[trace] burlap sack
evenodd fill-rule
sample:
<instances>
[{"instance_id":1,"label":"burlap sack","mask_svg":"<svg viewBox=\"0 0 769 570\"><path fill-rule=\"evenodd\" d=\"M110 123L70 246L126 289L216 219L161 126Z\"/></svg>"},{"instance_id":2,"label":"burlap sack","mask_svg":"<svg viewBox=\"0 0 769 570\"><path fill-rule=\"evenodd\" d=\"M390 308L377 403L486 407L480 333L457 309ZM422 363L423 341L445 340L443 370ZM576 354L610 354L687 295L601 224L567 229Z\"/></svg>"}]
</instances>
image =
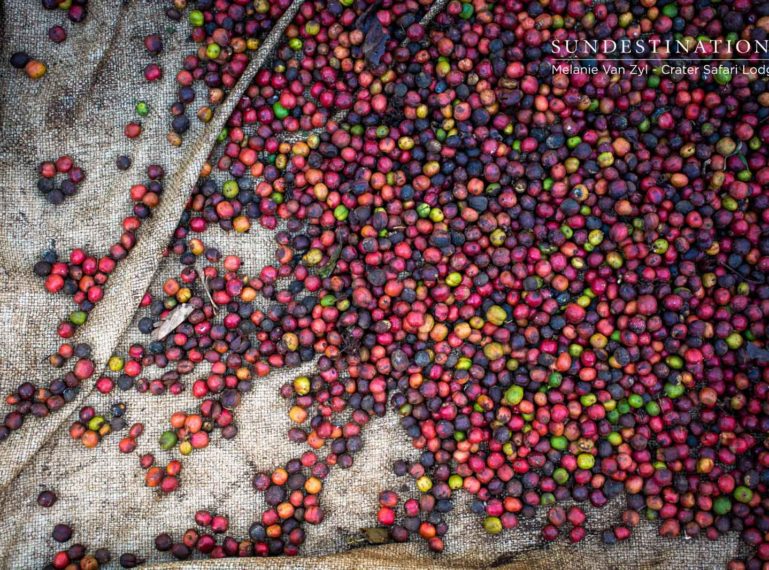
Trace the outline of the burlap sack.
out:
<instances>
[{"instance_id":1,"label":"burlap sack","mask_svg":"<svg viewBox=\"0 0 769 570\"><path fill-rule=\"evenodd\" d=\"M36 0L3 0L1 17L3 30L0 111L0 385L3 396L27 379L48 383L56 374L43 360L58 347L55 326L74 307L67 296L50 296L30 269L51 245L63 256L79 245L101 255L120 234L120 221L130 211L129 185L143 181L147 164L160 163L167 173L163 198L152 219L141 228L138 245L112 276L105 295L77 337L92 344L99 367L113 353L142 338L135 326L137 302L148 287L157 291L164 278L178 270L175 259L164 262L161 255L217 133L246 84L266 59L300 2L296 2L280 21L238 85L206 129L195 120L182 148L171 147L165 139L175 87L173 77L183 55L193 51L186 22L172 26L163 13L166 3L159 0L91 0L85 24L65 23L70 38L59 46L47 40L46 29L66 20L61 13L44 11ZM264 504L249 483L256 470L268 470L300 454L302 446L287 442L287 404L278 395L278 387L301 371L275 373L257 383L237 412L238 438L219 442L185 460L182 489L165 497L145 488L136 457L117 452L117 435L90 451L69 437L66 430L85 401L103 411L113 402L126 402L128 422L142 421L147 429L139 444L139 452L158 451L155 443L171 412L194 407L191 395L154 397L135 393L91 394L90 384L66 409L43 420L31 419L0 446L0 567L18 569L43 567L60 547L49 537L54 523L65 522L74 528L73 542L110 549L115 559L123 552L135 552L166 568L459 568L482 567L542 568L716 568L740 553L736 535L716 541L658 539L654 525L644 523L629 542L610 548L603 547L597 535L617 520L620 502L589 516L589 537L577 547L561 543L545 546L539 536L541 520L524 522L520 528L492 538L482 531L479 517L469 513L467 497L458 497L443 555L430 555L424 543L350 548L361 527L374 526L378 491L389 487L413 494L413 484L391 474L392 460L417 456L393 414L368 425L363 436L365 445L351 470L334 469L321 498L328 516L323 524L308 528L308 539L299 558L171 562L168 555L154 551L153 538L163 530L178 538L191 525L194 511L208 508L230 516L232 536L242 537ZM37 164L70 153L88 174L78 194L56 208L46 202L35 189ZM206 242L242 256L251 275L272 258L271 233L255 228L249 234L237 236L208 231ZM166 47L160 59L166 75L160 83L147 84L140 71L150 60L141 39L150 32L162 32ZM10 53L22 49L48 63L50 73L35 83L7 64ZM142 98L153 108L140 139L130 141L121 134L125 123L134 118L133 105ZM35 498L42 489L54 489L60 500L50 510L37 506ZM114 168L118 154L131 154L135 164L125 173Z\"/></svg>"}]
</instances>

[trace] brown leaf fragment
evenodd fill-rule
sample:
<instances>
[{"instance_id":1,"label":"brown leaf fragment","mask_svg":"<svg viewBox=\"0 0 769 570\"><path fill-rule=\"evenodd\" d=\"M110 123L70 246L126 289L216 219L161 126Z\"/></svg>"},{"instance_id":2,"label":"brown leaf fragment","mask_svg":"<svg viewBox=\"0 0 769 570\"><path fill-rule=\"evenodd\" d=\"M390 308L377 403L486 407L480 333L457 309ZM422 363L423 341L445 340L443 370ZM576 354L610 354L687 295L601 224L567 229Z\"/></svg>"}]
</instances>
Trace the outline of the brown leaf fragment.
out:
<instances>
[{"instance_id":1,"label":"brown leaf fragment","mask_svg":"<svg viewBox=\"0 0 769 570\"><path fill-rule=\"evenodd\" d=\"M177 306L161 321L157 324L151 335L151 339L154 341L162 340L177 328L181 324L185 321L194 310L194 306L185 303Z\"/></svg>"},{"instance_id":2,"label":"brown leaf fragment","mask_svg":"<svg viewBox=\"0 0 769 570\"><path fill-rule=\"evenodd\" d=\"M365 537L369 544L384 544L392 542L388 529L379 527L372 527L370 528L362 528L361 532Z\"/></svg>"}]
</instances>

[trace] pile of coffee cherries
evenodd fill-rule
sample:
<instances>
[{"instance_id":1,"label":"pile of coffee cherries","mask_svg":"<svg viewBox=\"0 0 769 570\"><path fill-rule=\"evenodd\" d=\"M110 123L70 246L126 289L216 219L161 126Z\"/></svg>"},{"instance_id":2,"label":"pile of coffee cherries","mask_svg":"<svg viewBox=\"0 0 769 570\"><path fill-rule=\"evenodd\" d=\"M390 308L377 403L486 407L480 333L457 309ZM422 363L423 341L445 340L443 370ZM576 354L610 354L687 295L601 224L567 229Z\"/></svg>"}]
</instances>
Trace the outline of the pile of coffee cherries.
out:
<instances>
[{"instance_id":1,"label":"pile of coffee cherries","mask_svg":"<svg viewBox=\"0 0 769 570\"><path fill-rule=\"evenodd\" d=\"M103 438L113 432L120 431L126 427L125 412L127 407L122 403L117 403L111 407L110 414L100 414L91 406L83 406L79 412L78 419L70 425L69 433L72 438L80 441L85 448L93 448L99 445ZM136 424L132 426L128 439L130 443L144 431L141 424ZM128 445L121 442L121 450Z\"/></svg>"},{"instance_id":2,"label":"pile of coffee cherries","mask_svg":"<svg viewBox=\"0 0 769 570\"><path fill-rule=\"evenodd\" d=\"M69 155L64 155L53 161L42 162L39 166L39 171L40 177L37 184L38 189L51 204L57 205L62 203L67 196L72 196L77 192L79 184L85 179L85 173L82 168L76 166L73 159ZM65 175L57 186L56 178L59 174Z\"/></svg>"},{"instance_id":3,"label":"pile of coffee cherries","mask_svg":"<svg viewBox=\"0 0 769 570\"><path fill-rule=\"evenodd\" d=\"M180 454L161 469L150 454L141 457L148 485L174 491L184 456L215 444L214 430L224 438L237 436L237 410L257 380L275 370L317 360L317 371L281 387L293 424L287 438L306 447L298 457L252 481L267 505L243 539L212 537L214 515L201 513L179 543L163 532L155 545L177 557L297 554L305 538L304 525L321 523L323 483L332 469L351 467L373 419L394 412L420 456L416 462L396 461L393 472L415 479L413 498L383 490L376 520L397 543L418 535L435 551L442 551L456 492L466 491L485 531L497 535L546 509L543 541L584 539L587 504L598 509L624 496L626 510L600 534L607 545L628 539L642 518L658 522L661 536L714 539L733 531L752 549L750 559L731 561L730 568L761 568L769 558L769 355L766 324L769 313L769 82L760 75L727 71L665 75L659 61L676 62L674 53L636 62L645 73L558 72L552 41L650 38L767 40L769 7L744 1L627 2L450 0L431 22L419 23L431 4L424 0L321 0L304 2L268 67L259 72L232 113L165 254L179 259L179 273L143 300L138 329L147 335L184 305L190 312L168 336L132 346L112 385L154 393L193 391L199 409L174 413L158 444L163 452ZM227 73L235 79L243 71L226 42L258 35L247 27L228 34L251 10L225 0L190 6L187 14L201 47L179 84L210 78L209 100ZM276 261L247 276L241 259L204 244L209 226L246 234L256 224L275 232ZM578 52L573 63L602 63L603 56ZM160 379L142 377L150 366L166 369ZM192 373L203 361L211 365L204 379ZM717 61L713 53L697 53L703 63Z\"/></svg>"},{"instance_id":4,"label":"pile of coffee cherries","mask_svg":"<svg viewBox=\"0 0 769 570\"><path fill-rule=\"evenodd\" d=\"M680 9L562 3L496 6L451 2L430 27L411 22L388 31L399 9L379 6L375 14L390 45L376 65L364 52L367 37L356 15L351 31L329 28L329 51L350 59L335 66L279 48L274 68L260 72L230 122L217 167L232 177L224 183L202 179L171 249L190 273L200 257L215 263L222 256L203 244L208 225L245 233L254 221L277 231L277 263L248 278L235 264L209 282L216 304L227 309L220 334L259 369L294 366L320 353L317 375L298 378L281 392L292 401L290 439L312 448L300 459L254 482L271 506L252 529L250 541L272 553L294 551L293 520L308 521L302 480L335 466L348 467L362 444L361 427L392 405L421 455L415 464L396 463L396 473L413 476L421 497L403 502L393 492L383 493L378 519L397 541L419 534L433 550L442 550L453 493L468 490L488 532L496 534L548 507L543 539L556 540L565 527L572 542L585 537L583 502L598 508L627 493L627 512L601 536L609 544L629 538L641 517L659 521L662 536L716 537L733 530L757 550L751 568L769 554L763 538L769 524L761 497L769 478L763 432L769 427L765 315L769 307L769 240L765 117L769 116L766 80L742 75L669 78L649 68L648 76L552 74L550 40L677 32L695 36L697 28L730 35L735 26L757 40L767 35L748 5ZM320 128L297 143L281 140L281 133ZM259 294L273 303L265 312L247 306ZM346 84L325 98L323 82ZM348 111L341 123L330 119L333 110ZM351 421L334 420L353 410Z\"/></svg>"},{"instance_id":5,"label":"pile of coffee cherries","mask_svg":"<svg viewBox=\"0 0 769 570\"><path fill-rule=\"evenodd\" d=\"M84 249L78 248L70 252L68 262L59 260L58 254L52 249L44 253L41 260L35 264L33 270L36 275L45 279L45 288L51 293L63 292L72 297L78 308L71 313L68 320L60 322L57 331L60 337L64 339L72 338L78 327L87 322L88 314L103 297L105 286L110 275L136 244L138 231L144 220L150 217L153 209L159 204L163 189L162 182L164 171L159 165L150 165L147 170L149 181L131 186L129 193L134 204L132 214L124 218L122 222L123 232L117 242L110 247L108 253L98 258L94 255L89 255ZM62 157L54 163L43 163L40 168L43 177L38 185L42 189L42 185L53 185L52 178L55 172L68 172L68 178L62 183L61 193L63 193L65 184L73 179L73 171L83 172L78 168L72 166L70 157ZM62 170L59 164L68 164L72 169ZM48 197L52 201L49 197L60 190L49 190ZM78 174L75 178L79 183L84 175Z\"/></svg>"},{"instance_id":6,"label":"pile of coffee cherries","mask_svg":"<svg viewBox=\"0 0 769 570\"><path fill-rule=\"evenodd\" d=\"M260 46L264 38L279 18L292 3L288 0L269 1L265 0L247 1L206 0L196 2L194 7L186 12L186 17L191 29L190 39L199 45L196 51L185 56L175 78L178 85L178 98L170 107L170 112L173 117L167 138L170 145L181 146L184 135L190 127L189 108L196 100L196 84L202 84L207 92L206 103L198 106L195 114L201 122L206 123L212 119L216 107L222 102L241 76L250 62L251 56ZM187 1L174 1L165 14L174 22L182 19Z\"/></svg>"}]
</instances>

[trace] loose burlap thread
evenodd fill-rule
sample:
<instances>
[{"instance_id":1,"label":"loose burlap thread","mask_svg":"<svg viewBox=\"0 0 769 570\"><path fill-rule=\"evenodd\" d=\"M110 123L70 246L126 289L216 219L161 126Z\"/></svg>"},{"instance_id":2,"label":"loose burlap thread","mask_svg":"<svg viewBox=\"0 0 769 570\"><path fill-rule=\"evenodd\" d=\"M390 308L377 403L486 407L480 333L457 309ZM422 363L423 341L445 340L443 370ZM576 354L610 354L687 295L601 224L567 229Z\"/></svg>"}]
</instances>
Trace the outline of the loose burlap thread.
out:
<instances>
[{"instance_id":1,"label":"loose burlap thread","mask_svg":"<svg viewBox=\"0 0 769 570\"><path fill-rule=\"evenodd\" d=\"M146 179L145 166L156 162L166 169L165 187L161 204L140 230L140 242L110 278L105 295L76 339L91 343L99 370L110 356L145 338L136 329L138 301L147 289L157 291L164 280L178 271L178 261L161 256L218 132L251 77L266 61L301 2L295 1L261 46L240 82L206 127L195 120L181 148L171 147L165 140L175 89L174 75L183 56L195 49L186 23L173 24L163 14L166 3L159 0L90 1L87 21L72 25L60 11L45 12L36 0L4 0L0 15L4 36L0 69L0 330L0 389L4 395L26 380L46 384L57 375L44 360L59 346L54 326L75 307L66 295L49 295L30 269L44 251L53 247L63 256L76 246L102 256L121 234L120 221L131 209L127 188ZM0 568L42 568L62 546L51 540L51 527L60 522L73 526L73 542L110 549L115 559L124 551L146 556L150 567L177 568L473 568L477 567L540 568L719 568L741 551L733 533L717 541L658 538L654 525L643 523L630 540L609 549L600 543L599 532L617 522L622 500L589 515L587 540L578 545L544 544L539 533L543 515L495 538L485 534L465 495L457 498L443 555L431 555L422 541L399 545L351 547L361 528L375 525L378 491L391 487L406 496L415 493L410 480L395 478L390 469L393 460L417 457L394 414L372 421L363 432L364 447L350 470L333 469L321 498L327 518L320 526L310 526L300 558L170 562L170 556L154 551L153 538L165 531L178 539L191 526L195 510L208 509L230 516L232 536L246 537L249 525L265 506L250 484L255 471L268 471L305 450L286 439L288 404L278 396L278 388L296 375L313 371L310 364L301 369L275 372L257 382L237 411L238 435L232 442L216 439L210 447L185 458L180 490L165 497L145 487L136 456L117 452L117 433L91 451L69 437L67 428L85 403L105 412L112 402L126 402L128 422L143 422L147 430L139 442L139 452L153 451L172 411L194 409L192 395L154 397L133 392L99 395L87 383L77 400L46 419L30 419L0 447ZM88 175L77 194L56 207L47 203L36 189L37 164L64 154L71 154ZM272 260L272 233L255 227L249 234L236 236L212 229L205 235L206 243L241 256L250 275ZM22 49L49 64L49 74L35 82L6 64L11 53ZM147 100L152 110L140 139L128 140L121 134L137 100ZM165 50L154 59L143 49L142 37L155 32L163 34ZM150 85L143 80L141 69L157 58L166 72L162 81ZM58 22L68 28L69 39L59 46L47 40L47 29ZM36 497L42 489L54 489L60 500L49 510L37 506ZM130 154L134 165L126 173L116 170L115 157Z\"/></svg>"}]
</instances>

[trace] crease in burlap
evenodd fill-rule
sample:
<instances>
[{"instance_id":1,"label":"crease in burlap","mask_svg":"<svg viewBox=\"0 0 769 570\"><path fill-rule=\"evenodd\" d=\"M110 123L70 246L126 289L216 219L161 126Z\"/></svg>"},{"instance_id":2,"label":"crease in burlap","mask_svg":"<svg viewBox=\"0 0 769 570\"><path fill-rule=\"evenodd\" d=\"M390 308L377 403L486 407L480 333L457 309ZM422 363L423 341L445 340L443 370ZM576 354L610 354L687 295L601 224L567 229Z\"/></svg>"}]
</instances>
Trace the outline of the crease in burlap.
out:
<instances>
[{"instance_id":1,"label":"crease in burlap","mask_svg":"<svg viewBox=\"0 0 769 570\"><path fill-rule=\"evenodd\" d=\"M2 5L3 46L0 67L0 309L0 387L4 395L26 379L48 383L56 374L43 360L58 347L54 326L75 307L65 295L49 296L30 268L52 244L62 256L80 245L99 256L120 237L120 220L130 212L129 186L146 180L146 165L159 162L167 172L162 203L140 230L139 244L111 276L104 298L92 312L80 338L93 344L98 366L114 352L146 338L135 328L136 306L148 287L156 293L164 279L178 272L178 261L161 256L214 139L249 78L264 61L300 2L293 3L208 128L195 121L180 150L164 141L175 90L174 75L184 55L194 50L186 23L173 24L163 16L164 1L90 1L87 22L72 25L61 12L45 12L37 1L7 0ZM215 440L210 447L185 459L180 491L165 497L145 488L135 455L118 454L116 433L93 451L70 439L66 429L85 402L105 412L111 402L126 402L129 422L143 421L147 433L139 440L139 452L157 452L156 440L172 411L194 409L190 395L153 397L132 392L102 396L85 387L77 402L45 420L32 419L0 447L0 568L35 568L44 565L61 546L49 538L53 525L62 521L74 526L73 542L111 549L115 557L126 550L149 556L150 562L164 568L456 568L479 567L532 568L717 568L739 552L733 534L719 541L660 539L651 524L643 525L628 542L606 550L596 536L617 521L622 502L591 515L587 541L575 547L562 544L544 546L538 534L542 516L498 537L487 537L480 527L480 518L468 511L468 497L458 497L443 556L430 555L422 542L349 549L360 528L375 524L377 492L388 487L413 495L413 485L390 474L393 459L417 457L393 414L370 423L363 435L365 446L352 469L332 471L321 499L328 514L325 523L309 528L302 558L201 561L164 564L169 556L154 551L152 539L164 530L179 538L198 509L213 509L231 517L231 535L241 538L264 505L249 483L255 471L269 469L299 455L305 447L287 442L287 405L278 395L278 387L295 375L312 371L309 365L294 371L279 371L257 382L237 412L240 434L232 441ZM35 189L37 163L70 153L88 174L77 195L56 208L46 203ZM255 227L248 235L235 236L213 229L204 234L205 242L241 256L250 275L272 260L272 234ZM157 84L147 84L140 75L144 65L154 60L142 47L143 35L160 32L167 47L159 59L166 76ZM51 71L35 83L7 65L9 54L21 48L46 61ZM136 100L146 100L152 109L140 138L131 142L121 134L126 121L137 119L133 111ZM52 509L42 509L34 502L39 490L53 488L61 498ZM57 22L68 28L69 40L58 46L47 40L46 30ZM125 173L113 166L118 154L130 154L134 166ZM175 455L158 451L160 462Z\"/></svg>"}]
</instances>

